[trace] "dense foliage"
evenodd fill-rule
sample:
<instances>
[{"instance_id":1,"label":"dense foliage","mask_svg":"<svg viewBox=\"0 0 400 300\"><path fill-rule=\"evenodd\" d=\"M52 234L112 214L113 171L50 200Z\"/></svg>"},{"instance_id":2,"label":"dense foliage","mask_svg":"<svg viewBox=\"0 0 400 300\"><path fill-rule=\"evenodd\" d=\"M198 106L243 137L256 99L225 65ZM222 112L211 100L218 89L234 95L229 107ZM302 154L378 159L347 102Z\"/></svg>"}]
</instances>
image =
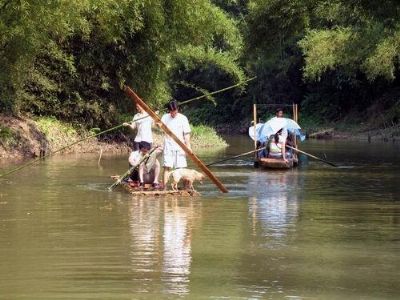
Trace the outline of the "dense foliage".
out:
<instances>
[{"instance_id":1,"label":"dense foliage","mask_svg":"<svg viewBox=\"0 0 400 300\"><path fill-rule=\"evenodd\" d=\"M351 117L355 121L368 116L374 119L377 126L398 122L400 114L400 81L399 77L400 47L400 2L393 0L380 1L374 0L200 0L196 1L174 0L0 0L0 110L16 114L25 113L54 117L86 126L107 126L119 121L121 115L131 113L132 105L123 95L120 88L122 84L128 84L155 107L160 107L172 97L183 100L226 87L253 76L258 77L247 85L207 98L212 101L195 101L184 108L194 123L227 123L251 117L251 103L300 103L302 116L308 116L314 120L334 121Z\"/></svg>"},{"instance_id":2,"label":"dense foliage","mask_svg":"<svg viewBox=\"0 0 400 300\"><path fill-rule=\"evenodd\" d=\"M254 51L245 51L252 70L265 79L262 84L253 86L250 92L262 102L295 102L301 104L301 111L321 119L338 120L346 117L363 118L375 111L380 115L379 119L389 123L398 122L400 113L399 90L400 32L400 3L396 1L336 0L331 1L317 0L294 0L290 1L268 0L252 0L249 4L250 11L247 17L246 48L254 47ZM388 114L382 119L382 113Z\"/></svg>"},{"instance_id":3,"label":"dense foliage","mask_svg":"<svg viewBox=\"0 0 400 300\"><path fill-rule=\"evenodd\" d=\"M156 106L168 100L171 94L171 87L176 83L171 81L175 72L188 73L194 69L208 65L217 69L232 82L244 79L244 73L236 62L241 55L242 39L234 21L222 10L209 1L203 0L192 2L181 0L160 1L156 0L26 0L14 1L2 0L0 4L0 62L1 108L15 113L28 112L37 115L51 115L68 120L85 123L90 126L113 121L119 113L132 106L121 93L120 85L126 83L134 87L140 95Z\"/></svg>"}]
</instances>

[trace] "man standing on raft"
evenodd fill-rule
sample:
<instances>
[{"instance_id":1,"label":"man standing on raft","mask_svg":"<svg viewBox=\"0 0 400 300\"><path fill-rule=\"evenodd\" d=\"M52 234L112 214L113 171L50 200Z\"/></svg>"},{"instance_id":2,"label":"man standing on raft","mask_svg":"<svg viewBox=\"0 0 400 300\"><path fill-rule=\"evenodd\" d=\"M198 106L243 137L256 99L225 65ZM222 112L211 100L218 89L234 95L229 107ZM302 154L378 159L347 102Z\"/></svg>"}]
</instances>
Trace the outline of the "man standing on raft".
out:
<instances>
[{"instance_id":1,"label":"man standing on raft","mask_svg":"<svg viewBox=\"0 0 400 300\"><path fill-rule=\"evenodd\" d=\"M179 112L178 105L176 101L170 101L167 106L168 113L164 114L160 120L183 142L191 151L190 137L191 129L187 117L180 113ZM183 168L187 167L186 154L181 148L172 138L165 134L164 141L164 161L163 165L164 169L163 176L163 180L164 188L166 187L170 172L174 168Z\"/></svg>"}]
</instances>

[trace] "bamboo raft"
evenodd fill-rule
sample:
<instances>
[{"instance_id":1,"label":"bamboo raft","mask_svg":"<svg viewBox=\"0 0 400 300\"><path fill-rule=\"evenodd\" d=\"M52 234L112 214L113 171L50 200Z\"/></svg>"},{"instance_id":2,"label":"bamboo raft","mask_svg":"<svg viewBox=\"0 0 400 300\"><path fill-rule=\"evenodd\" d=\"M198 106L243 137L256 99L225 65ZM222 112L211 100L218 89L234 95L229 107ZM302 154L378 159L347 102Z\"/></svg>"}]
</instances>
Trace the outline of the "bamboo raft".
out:
<instances>
[{"instance_id":1,"label":"bamboo raft","mask_svg":"<svg viewBox=\"0 0 400 300\"><path fill-rule=\"evenodd\" d=\"M146 184L144 189L140 189L137 187L133 187L128 183L125 182L121 183L122 188L124 189L132 195L135 196L169 196L173 195L174 196L189 197L198 196L201 194L197 192L198 191L182 189L177 191L171 190L160 190L154 189L149 185Z\"/></svg>"}]
</instances>

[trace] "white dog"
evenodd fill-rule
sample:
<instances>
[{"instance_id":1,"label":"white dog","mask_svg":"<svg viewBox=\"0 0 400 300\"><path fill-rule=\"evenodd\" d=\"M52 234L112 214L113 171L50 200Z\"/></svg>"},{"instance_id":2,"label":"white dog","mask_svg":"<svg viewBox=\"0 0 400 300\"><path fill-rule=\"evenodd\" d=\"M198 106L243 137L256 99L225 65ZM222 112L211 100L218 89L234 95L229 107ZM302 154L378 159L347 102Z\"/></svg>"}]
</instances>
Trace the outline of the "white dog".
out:
<instances>
[{"instance_id":1,"label":"white dog","mask_svg":"<svg viewBox=\"0 0 400 300\"><path fill-rule=\"evenodd\" d=\"M195 170L191 169L179 168L181 169L177 169L170 173L170 177L172 174L173 180L171 184L172 189L175 191L179 190L178 189L178 184L180 180L183 180L187 182L187 188L193 191L195 191L193 187L193 183L196 179L197 180L201 183L205 176L201 173Z\"/></svg>"}]
</instances>

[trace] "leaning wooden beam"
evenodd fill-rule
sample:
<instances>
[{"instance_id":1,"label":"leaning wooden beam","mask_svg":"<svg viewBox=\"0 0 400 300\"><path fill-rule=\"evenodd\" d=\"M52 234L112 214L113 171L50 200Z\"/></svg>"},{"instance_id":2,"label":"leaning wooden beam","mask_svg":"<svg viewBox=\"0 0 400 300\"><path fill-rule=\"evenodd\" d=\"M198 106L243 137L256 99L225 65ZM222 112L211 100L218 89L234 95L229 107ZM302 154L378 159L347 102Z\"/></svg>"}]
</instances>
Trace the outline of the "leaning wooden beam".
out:
<instances>
[{"instance_id":1,"label":"leaning wooden beam","mask_svg":"<svg viewBox=\"0 0 400 300\"><path fill-rule=\"evenodd\" d=\"M228 191L226 188L218 179L207 167L177 136L163 123L158 115L128 86L124 86L124 90L125 94L133 100L135 104L137 104L142 107L157 124L160 124L161 129L175 141L184 151L188 157L192 159L193 162L197 164L197 165L217 186L222 192L227 193Z\"/></svg>"}]
</instances>

